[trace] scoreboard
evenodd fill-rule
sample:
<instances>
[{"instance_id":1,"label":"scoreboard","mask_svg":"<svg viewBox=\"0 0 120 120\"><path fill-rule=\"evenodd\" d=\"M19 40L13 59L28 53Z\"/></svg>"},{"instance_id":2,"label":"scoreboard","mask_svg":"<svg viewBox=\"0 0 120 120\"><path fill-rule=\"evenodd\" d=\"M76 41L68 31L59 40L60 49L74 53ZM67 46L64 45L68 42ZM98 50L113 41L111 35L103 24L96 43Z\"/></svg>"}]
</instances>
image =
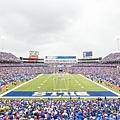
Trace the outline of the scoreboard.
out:
<instances>
[{"instance_id":1,"label":"scoreboard","mask_svg":"<svg viewBox=\"0 0 120 120\"><path fill-rule=\"evenodd\" d=\"M29 51L29 62L38 62L39 55L39 51Z\"/></svg>"},{"instance_id":2,"label":"scoreboard","mask_svg":"<svg viewBox=\"0 0 120 120\"><path fill-rule=\"evenodd\" d=\"M39 51L29 51L29 56L39 56Z\"/></svg>"},{"instance_id":3,"label":"scoreboard","mask_svg":"<svg viewBox=\"0 0 120 120\"><path fill-rule=\"evenodd\" d=\"M92 51L84 51L83 54L83 58L92 58L93 54Z\"/></svg>"}]
</instances>

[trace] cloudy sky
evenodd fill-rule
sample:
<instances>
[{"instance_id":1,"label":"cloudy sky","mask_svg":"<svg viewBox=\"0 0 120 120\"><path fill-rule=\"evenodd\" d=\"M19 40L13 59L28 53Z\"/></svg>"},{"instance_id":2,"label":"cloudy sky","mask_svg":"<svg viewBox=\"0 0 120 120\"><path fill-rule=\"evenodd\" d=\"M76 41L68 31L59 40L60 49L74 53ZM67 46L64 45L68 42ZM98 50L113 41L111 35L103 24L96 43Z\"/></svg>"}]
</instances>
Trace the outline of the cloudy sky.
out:
<instances>
[{"instance_id":1,"label":"cloudy sky","mask_svg":"<svg viewBox=\"0 0 120 120\"><path fill-rule=\"evenodd\" d=\"M29 57L29 51L32 50L39 51L39 57L42 58L47 55L49 56L66 55L75 55L79 58L82 58L83 51L93 51L93 57L103 57L107 55L112 52L118 52L119 47L118 47L120 40L119 41L120 31L120 0L0 0L0 51L10 52L19 57Z\"/></svg>"}]
</instances>

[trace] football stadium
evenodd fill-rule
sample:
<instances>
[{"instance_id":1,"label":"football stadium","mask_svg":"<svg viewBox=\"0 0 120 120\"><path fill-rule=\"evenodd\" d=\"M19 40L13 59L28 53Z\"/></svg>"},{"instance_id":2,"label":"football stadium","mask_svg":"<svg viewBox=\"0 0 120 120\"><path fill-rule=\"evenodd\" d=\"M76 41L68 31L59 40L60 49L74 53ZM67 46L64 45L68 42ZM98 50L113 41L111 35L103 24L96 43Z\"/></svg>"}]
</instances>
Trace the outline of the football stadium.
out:
<instances>
[{"instance_id":1,"label":"football stadium","mask_svg":"<svg viewBox=\"0 0 120 120\"><path fill-rule=\"evenodd\" d=\"M78 59L77 56L45 56L44 59L39 59L39 51L29 51L29 58L17 57L11 53L4 52L0 52L0 89L1 115L5 116L14 117L12 116L18 117L18 119L22 118L27 119L33 117L37 120L44 118L49 119L77 119L81 120L86 118L89 119L90 117L94 119L98 117L98 119L106 115L111 118L116 116L119 109L120 83L120 66L119 62L120 52L108 54L106 57L102 58L101 57L97 58L92 58L92 51L83 51L83 59ZM29 112L22 114L24 116L20 116L21 113L17 114L18 111L24 112L26 107ZM5 115L6 111L11 109L13 110L10 115ZM29 110L33 109L34 114ZM103 114L103 110L106 113ZM54 112L53 116L51 112ZM46 111L52 109L48 112ZM98 112L94 112L97 110ZM13 112L15 113L13 116Z\"/></svg>"},{"instance_id":2,"label":"football stadium","mask_svg":"<svg viewBox=\"0 0 120 120\"><path fill-rule=\"evenodd\" d=\"M120 120L120 0L0 0L0 120Z\"/></svg>"}]
</instances>

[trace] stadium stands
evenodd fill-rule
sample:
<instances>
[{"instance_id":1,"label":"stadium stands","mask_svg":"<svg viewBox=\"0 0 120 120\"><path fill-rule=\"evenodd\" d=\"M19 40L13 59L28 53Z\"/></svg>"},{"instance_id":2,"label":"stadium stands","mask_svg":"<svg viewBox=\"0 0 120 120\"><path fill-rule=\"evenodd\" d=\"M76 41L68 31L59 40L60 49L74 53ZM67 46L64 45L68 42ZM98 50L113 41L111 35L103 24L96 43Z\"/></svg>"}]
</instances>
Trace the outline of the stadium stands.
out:
<instances>
[{"instance_id":1,"label":"stadium stands","mask_svg":"<svg viewBox=\"0 0 120 120\"><path fill-rule=\"evenodd\" d=\"M71 71L73 73L78 73L76 74L80 73L87 76L90 75L88 76L93 76L95 78L108 81L118 86L120 86L120 69L118 69L118 68L114 66L115 67L111 66L113 67L97 67L99 66L95 67L96 66L92 67L73 67Z\"/></svg>"},{"instance_id":2,"label":"stadium stands","mask_svg":"<svg viewBox=\"0 0 120 120\"><path fill-rule=\"evenodd\" d=\"M35 77L37 77L35 76L41 73L46 73L46 69L42 67L41 68L37 67L25 67L21 66L23 67L0 67L0 86L2 86L8 83L9 82L11 82L15 80L22 80L26 79L29 80Z\"/></svg>"},{"instance_id":3,"label":"stadium stands","mask_svg":"<svg viewBox=\"0 0 120 120\"><path fill-rule=\"evenodd\" d=\"M14 55L10 53L4 52L0 52L0 62L6 63L4 62L11 63L11 62L14 63L20 63L22 61Z\"/></svg>"},{"instance_id":4,"label":"stadium stands","mask_svg":"<svg viewBox=\"0 0 120 120\"><path fill-rule=\"evenodd\" d=\"M30 68L29 65L29 64L23 66L23 64L17 64L17 67L11 65L8 67L5 63L5 66L0 67L0 72L1 86L6 83L15 80L21 80L29 77L29 79L31 79L31 75L34 76L41 73L52 73L57 72L59 71L59 67L55 67L56 65L53 68L53 65L43 65L39 64L42 66L36 67L36 66L38 63L34 66L33 63ZM111 65L103 66L103 63L102 66L101 66L94 64L88 64L86 67L84 63L82 66L78 65L77 64L70 67L65 67L69 64L65 65L64 66L64 71L70 73L82 74L88 76L92 76L99 79L108 81L115 85L120 86L120 70L117 66L109 64Z\"/></svg>"},{"instance_id":5,"label":"stadium stands","mask_svg":"<svg viewBox=\"0 0 120 120\"><path fill-rule=\"evenodd\" d=\"M105 57L100 61L103 63L107 63L114 62L119 63L120 61L120 52L116 52L118 53L111 53Z\"/></svg>"},{"instance_id":6,"label":"stadium stands","mask_svg":"<svg viewBox=\"0 0 120 120\"><path fill-rule=\"evenodd\" d=\"M0 100L0 120L120 120L120 107L119 109L120 100L111 100L103 99L97 98L99 99L91 100L44 100L27 100L23 99L19 100Z\"/></svg>"},{"instance_id":7,"label":"stadium stands","mask_svg":"<svg viewBox=\"0 0 120 120\"><path fill-rule=\"evenodd\" d=\"M106 120L120 120L120 99L110 99L110 100L105 97L104 99L100 99L100 98L92 100L80 100L82 99L75 100L69 99L71 100L61 100L63 99L55 100L41 100L43 99L37 100L28 100L24 99L18 100L12 99L4 100L0 99L0 120L53 120ZM30 63L25 63L23 64L20 59L13 55L14 54L4 52L0 52L0 87L1 87L12 81L17 80L25 80L23 79L29 80L35 77L39 74L43 73L44 74L58 72L59 70L59 66L63 67L65 72L71 73L82 74L90 78L92 77L97 79L102 80L108 81L120 87L120 70L119 68L120 64L118 61L120 60L120 53L112 53L107 56L100 61L103 63L83 63L59 64L61 65L54 63L56 64ZM111 63L108 64L109 60L113 62L113 64ZM117 61L117 63L114 64L114 61Z\"/></svg>"}]
</instances>

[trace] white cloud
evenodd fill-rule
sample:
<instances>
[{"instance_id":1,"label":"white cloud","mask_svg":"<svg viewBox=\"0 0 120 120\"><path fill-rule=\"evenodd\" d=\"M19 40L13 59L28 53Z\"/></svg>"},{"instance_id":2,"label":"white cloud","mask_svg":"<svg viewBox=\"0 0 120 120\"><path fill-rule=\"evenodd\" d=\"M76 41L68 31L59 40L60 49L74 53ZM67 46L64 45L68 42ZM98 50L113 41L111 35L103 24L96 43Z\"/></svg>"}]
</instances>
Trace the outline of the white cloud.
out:
<instances>
[{"instance_id":1,"label":"white cloud","mask_svg":"<svg viewBox=\"0 0 120 120\"><path fill-rule=\"evenodd\" d=\"M120 6L120 0L74 0L76 1L70 0L23 0L19 1L13 0L8 0L4 1L0 1L0 36L4 36L6 37L4 45L4 50L9 51L13 53L17 56L28 56L29 50L36 50L40 51L41 58L47 55L76 55L82 58L82 52L88 50L92 50L94 57L104 56L110 53L110 52L114 52L118 50L118 44L115 36L120 35L120 9L119 4ZM2 44L2 40L0 40L0 44Z\"/></svg>"}]
</instances>

